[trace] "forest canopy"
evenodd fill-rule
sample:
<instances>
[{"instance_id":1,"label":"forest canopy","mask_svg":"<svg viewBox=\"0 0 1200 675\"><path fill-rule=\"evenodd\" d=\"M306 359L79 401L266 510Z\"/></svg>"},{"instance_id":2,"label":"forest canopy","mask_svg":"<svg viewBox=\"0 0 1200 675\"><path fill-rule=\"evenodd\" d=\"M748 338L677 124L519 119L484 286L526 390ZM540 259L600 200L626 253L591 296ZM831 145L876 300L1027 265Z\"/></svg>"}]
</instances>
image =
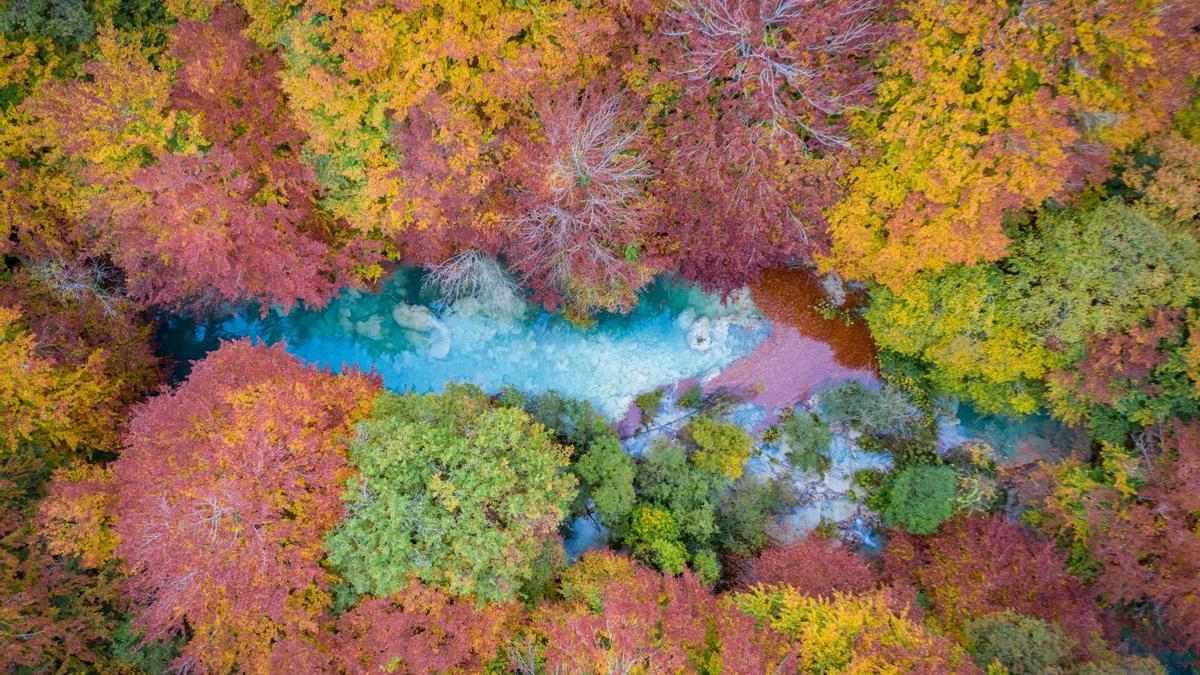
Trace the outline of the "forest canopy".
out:
<instances>
[{"instance_id":1,"label":"forest canopy","mask_svg":"<svg viewBox=\"0 0 1200 675\"><path fill-rule=\"evenodd\" d=\"M0 0L0 669L6 672L491 673L695 672L1182 673L1200 669L1200 2L1175 0ZM551 368L583 381L613 377L593 352L571 362L521 328L553 326L619 355L618 369L636 371L638 356L605 331L631 331L643 319L664 354L683 349L701 365L677 380L617 393L625 416L538 380ZM299 329L226 340L202 327L302 315L395 357L385 368L351 359ZM1042 423L1062 432L1040 445L957 435L972 415L1009 431ZM479 370L510 367L492 340L521 341L544 364L490 389ZM868 364L821 370L842 339L856 340ZM814 381L765 406L768 383L797 373ZM727 387L736 336L756 380ZM388 376L425 367L439 386L406 390ZM447 365L467 343L488 357L465 376ZM194 325L198 350L173 349L167 334ZM765 303L774 274L805 280ZM364 297L388 308L365 318L348 307ZM421 283L389 285L407 270Z\"/></svg>"}]
</instances>

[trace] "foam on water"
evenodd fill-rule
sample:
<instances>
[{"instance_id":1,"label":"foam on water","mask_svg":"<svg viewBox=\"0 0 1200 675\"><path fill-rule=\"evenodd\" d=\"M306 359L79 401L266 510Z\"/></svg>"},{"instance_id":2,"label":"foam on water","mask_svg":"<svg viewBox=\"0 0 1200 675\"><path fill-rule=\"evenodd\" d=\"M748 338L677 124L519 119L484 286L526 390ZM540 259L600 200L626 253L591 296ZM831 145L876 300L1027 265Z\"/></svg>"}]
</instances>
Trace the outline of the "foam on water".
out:
<instances>
[{"instance_id":1,"label":"foam on water","mask_svg":"<svg viewBox=\"0 0 1200 675\"><path fill-rule=\"evenodd\" d=\"M377 293L349 292L320 311L295 311L283 317L272 311L262 318L257 308L246 306L227 318L201 325L174 320L161 337L167 353L194 359L216 346L217 338L252 337L270 343L285 342L288 350L302 359L338 370L347 365L376 370L390 390L423 392L438 391L449 381L474 383L490 393L510 384L532 393L554 389L568 396L590 400L610 417L620 417L637 393L690 377L709 378L752 351L770 329L746 294L729 303L676 281L660 280L645 291L637 307L625 315L601 315L594 327L584 330L541 308L528 307L522 316L495 317L469 298L448 306L422 290L419 271L400 269L386 280ZM703 350L692 348L701 332L707 337Z\"/></svg>"}]
</instances>

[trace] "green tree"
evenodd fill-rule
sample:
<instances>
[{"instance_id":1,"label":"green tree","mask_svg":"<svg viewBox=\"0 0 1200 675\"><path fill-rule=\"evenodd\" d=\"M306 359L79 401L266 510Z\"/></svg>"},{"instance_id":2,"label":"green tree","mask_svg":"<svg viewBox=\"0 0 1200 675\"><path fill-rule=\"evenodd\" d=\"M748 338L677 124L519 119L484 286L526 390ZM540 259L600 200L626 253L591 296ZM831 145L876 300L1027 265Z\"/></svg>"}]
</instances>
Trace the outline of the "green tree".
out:
<instances>
[{"instance_id":1,"label":"green tree","mask_svg":"<svg viewBox=\"0 0 1200 675\"><path fill-rule=\"evenodd\" d=\"M741 476L752 449L751 439L747 432L734 423L720 421L709 415L701 415L689 423L681 432L681 436L690 441L695 446L691 459L696 467L709 472L722 474L732 480L737 480Z\"/></svg>"},{"instance_id":2,"label":"green tree","mask_svg":"<svg viewBox=\"0 0 1200 675\"><path fill-rule=\"evenodd\" d=\"M628 523L617 529L617 535L631 547L635 555L673 573L682 572L684 562L690 563L706 581L714 581L718 571L712 551L718 531L716 503L720 495L732 483L727 475L697 466L681 444L663 437L655 437L637 467L635 482L637 502Z\"/></svg>"},{"instance_id":3,"label":"green tree","mask_svg":"<svg viewBox=\"0 0 1200 675\"><path fill-rule=\"evenodd\" d=\"M1007 610L1001 613L971 621L964 628L967 650L983 668L995 662L1001 663L1012 675L1039 675L1067 662L1071 657L1072 641L1057 625Z\"/></svg>"},{"instance_id":4,"label":"green tree","mask_svg":"<svg viewBox=\"0 0 1200 675\"><path fill-rule=\"evenodd\" d=\"M779 423L778 427L781 437L787 442L789 463L794 467L806 471L824 473L830 467L829 446L832 440L832 435L827 426L821 420L811 413L803 410L796 410L785 416Z\"/></svg>"},{"instance_id":5,"label":"green tree","mask_svg":"<svg viewBox=\"0 0 1200 675\"><path fill-rule=\"evenodd\" d=\"M569 460L569 449L554 442L549 432L518 408L498 406L474 386L449 385L444 393L436 395L381 394L371 415L360 424L357 439L350 445L350 458L359 475L351 479L346 495L349 515L326 539L330 561L355 592L386 596L401 590L412 576L460 595L473 595L483 602L502 602L516 597L524 583L533 577L536 560L543 556L546 541L554 536L575 495L575 478L563 472Z\"/></svg>"},{"instance_id":6,"label":"green tree","mask_svg":"<svg viewBox=\"0 0 1200 675\"><path fill-rule=\"evenodd\" d=\"M917 465L900 471L893 478L888 491L888 502L883 515L889 525L902 528L914 534L930 534L936 531L941 524L953 514L953 502L958 475L948 466Z\"/></svg>"},{"instance_id":7,"label":"green tree","mask_svg":"<svg viewBox=\"0 0 1200 675\"><path fill-rule=\"evenodd\" d=\"M589 495L595 512L604 523L611 525L620 522L632 509L635 498L633 482L636 474L635 463L631 456L623 450L617 437L605 435L590 443L573 467L579 478L582 489L581 495Z\"/></svg>"},{"instance_id":8,"label":"green tree","mask_svg":"<svg viewBox=\"0 0 1200 675\"><path fill-rule=\"evenodd\" d=\"M1129 327L1142 319L1152 307L1180 307L1200 294L1200 245L1186 228L1168 223L1140 206L1131 206L1118 199L1110 199L1091 209L1040 212L1037 233L1020 241L1009 264L1015 274L1009 280L1017 314L1029 329L1040 337L1064 345L1064 351L1076 358L1087 336Z\"/></svg>"}]
</instances>

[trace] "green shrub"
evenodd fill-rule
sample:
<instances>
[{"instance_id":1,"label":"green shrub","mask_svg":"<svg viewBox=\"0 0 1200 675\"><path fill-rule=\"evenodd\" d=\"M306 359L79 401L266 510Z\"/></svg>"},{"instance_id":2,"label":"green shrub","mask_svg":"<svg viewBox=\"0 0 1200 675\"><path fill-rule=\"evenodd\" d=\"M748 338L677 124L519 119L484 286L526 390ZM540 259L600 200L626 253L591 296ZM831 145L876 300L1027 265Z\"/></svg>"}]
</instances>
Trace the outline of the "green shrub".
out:
<instances>
[{"instance_id":1,"label":"green shrub","mask_svg":"<svg viewBox=\"0 0 1200 675\"><path fill-rule=\"evenodd\" d=\"M587 504L590 498L595 506L594 511L607 526L617 523L627 515L633 504L633 477L635 473L634 461L622 448L614 426L587 401L569 398L552 391L531 398L513 387L505 387L497 398L501 405L521 408L527 412L533 420L545 426L560 442L571 446L573 462L571 468L579 480L580 490L572 508L572 515L577 516L588 512Z\"/></svg>"},{"instance_id":2,"label":"green shrub","mask_svg":"<svg viewBox=\"0 0 1200 675\"><path fill-rule=\"evenodd\" d=\"M722 474L735 481L741 476L752 449L752 440L748 433L736 424L728 422L722 422L708 415L700 415L689 423L681 432L681 436L691 442L695 447L692 456L692 461L695 466L706 471Z\"/></svg>"},{"instance_id":3,"label":"green shrub","mask_svg":"<svg viewBox=\"0 0 1200 675\"><path fill-rule=\"evenodd\" d=\"M605 524L610 526L620 522L633 508L635 496L633 483L637 468L632 457L626 453L615 436L602 436L590 443L586 452L581 455L573 467L580 480L582 497L590 497L596 513Z\"/></svg>"},{"instance_id":4,"label":"green shrub","mask_svg":"<svg viewBox=\"0 0 1200 675\"><path fill-rule=\"evenodd\" d=\"M689 387L679 394L678 399L678 404L682 407L692 409L698 409L704 404L703 391L703 386L696 384Z\"/></svg>"},{"instance_id":5,"label":"green shrub","mask_svg":"<svg viewBox=\"0 0 1200 675\"><path fill-rule=\"evenodd\" d=\"M655 420L661 412L666 391L663 387L639 394L635 399L635 405L640 410L641 416L641 423L644 429L652 426Z\"/></svg>"},{"instance_id":6,"label":"green shrub","mask_svg":"<svg viewBox=\"0 0 1200 675\"><path fill-rule=\"evenodd\" d=\"M820 396L819 415L829 424L853 429L875 436L910 437L919 427L927 425L927 416L918 409L900 389L887 385L879 389L871 389L856 381L850 381L827 390Z\"/></svg>"},{"instance_id":7,"label":"green shrub","mask_svg":"<svg viewBox=\"0 0 1200 675\"><path fill-rule=\"evenodd\" d=\"M768 532L771 517L783 509L785 502L784 494L776 482L743 478L723 495L717 516L718 530L717 543L721 550L739 556L749 556L757 554L769 545Z\"/></svg>"},{"instance_id":8,"label":"green shrub","mask_svg":"<svg viewBox=\"0 0 1200 675\"><path fill-rule=\"evenodd\" d=\"M797 410L783 418L778 425L782 440L786 440L789 450L787 457L791 466L806 471L816 471L823 475L830 467L829 447L832 440L832 435L827 426L814 415L806 411Z\"/></svg>"},{"instance_id":9,"label":"green shrub","mask_svg":"<svg viewBox=\"0 0 1200 675\"><path fill-rule=\"evenodd\" d=\"M650 504L639 504L632 513L629 529L628 542L636 556L652 562L665 572L673 574L681 574L688 559L688 554L680 539L680 530L671 512L664 508Z\"/></svg>"},{"instance_id":10,"label":"green shrub","mask_svg":"<svg viewBox=\"0 0 1200 675\"><path fill-rule=\"evenodd\" d=\"M475 387L450 385L442 395L380 394L370 415L359 424L357 437L349 444L349 462L357 471L346 492L348 516L325 539L331 565L355 592L386 596L401 590L413 576L457 595L471 595L486 603L513 600L526 582L535 580L536 570L575 496L575 478L565 471L570 452L522 410L497 405Z\"/></svg>"},{"instance_id":11,"label":"green shrub","mask_svg":"<svg viewBox=\"0 0 1200 675\"><path fill-rule=\"evenodd\" d=\"M510 385L504 388L498 397L499 405L519 408L525 410L533 420L550 429L557 437L560 443L572 445L576 454L583 452L592 441L605 436L616 438L616 432L611 423L587 401L565 397L553 390L531 398Z\"/></svg>"},{"instance_id":12,"label":"green shrub","mask_svg":"<svg viewBox=\"0 0 1200 675\"><path fill-rule=\"evenodd\" d=\"M1044 621L1007 610L999 614L973 620L964 626L964 640L967 650L981 667L987 667L997 661L1013 675L1040 675L1066 663L1070 657L1073 641L1057 626Z\"/></svg>"},{"instance_id":13,"label":"green shrub","mask_svg":"<svg viewBox=\"0 0 1200 675\"><path fill-rule=\"evenodd\" d=\"M907 468L896 473L890 482L886 507L882 515L889 525L901 528L914 534L931 534L947 519L953 514L953 503L958 476L951 467L922 465Z\"/></svg>"},{"instance_id":14,"label":"green shrub","mask_svg":"<svg viewBox=\"0 0 1200 675\"><path fill-rule=\"evenodd\" d=\"M852 484L866 492L865 505L870 509L877 512L882 512L887 508L891 478L889 473L875 469L863 469L855 473L852 478Z\"/></svg>"},{"instance_id":15,"label":"green shrub","mask_svg":"<svg viewBox=\"0 0 1200 675\"><path fill-rule=\"evenodd\" d=\"M628 545L636 557L659 566L664 571L678 573L686 561L698 568L695 556L712 550L718 531L715 503L720 493L732 483L725 475L701 469L689 461L686 451L681 445L666 437L655 437L651 442L642 460L638 463L635 480L636 504L627 521L612 528L614 537Z\"/></svg>"}]
</instances>

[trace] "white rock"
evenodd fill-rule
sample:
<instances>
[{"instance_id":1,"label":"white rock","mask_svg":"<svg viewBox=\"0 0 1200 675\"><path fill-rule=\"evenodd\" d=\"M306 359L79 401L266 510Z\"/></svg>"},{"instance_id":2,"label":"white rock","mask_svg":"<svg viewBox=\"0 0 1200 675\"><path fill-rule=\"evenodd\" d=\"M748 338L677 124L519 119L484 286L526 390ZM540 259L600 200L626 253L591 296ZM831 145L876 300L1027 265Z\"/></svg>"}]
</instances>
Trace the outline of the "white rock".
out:
<instances>
[{"instance_id":1,"label":"white rock","mask_svg":"<svg viewBox=\"0 0 1200 675\"><path fill-rule=\"evenodd\" d=\"M381 340L383 335L382 324L382 318L378 315L373 315L364 321L355 322L354 327L356 332L372 340Z\"/></svg>"},{"instance_id":2,"label":"white rock","mask_svg":"<svg viewBox=\"0 0 1200 675\"><path fill-rule=\"evenodd\" d=\"M822 514L827 521L838 523L845 521L855 516L858 511L858 505L846 499L838 499L825 502L822 506L821 510Z\"/></svg>"},{"instance_id":3,"label":"white rock","mask_svg":"<svg viewBox=\"0 0 1200 675\"><path fill-rule=\"evenodd\" d=\"M693 350L700 351L706 351L713 346L713 340L710 320L706 317L700 317L690 328L687 335L688 344Z\"/></svg>"},{"instance_id":4,"label":"white rock","mask_svg":"<svg viewBox=\"0 0 1200 675\"><path fill-rule=\"evenodd\" d=\"M438 323L429 308L417 305L399 304L392 310L392 318L400 327L410 330L422 332L432 331Z\"/></svg>"},{"instance_id":5,"label":"white rock","mask_svg":"<svg viewBox=\"0 0 1200 675\"><path fill-rule=\"evenodd\" d=\"M451 338L449 333L444 326L438 324L438 328L435 332L433 340L428 352L429 358L441 360L447 357L451 347Z\"/></svg>"},{"instance_id":6,"label":"white rock","mask_svg":"<svg viewBox=\"0 0 1200 675\"><path fill-rule=\"evenodd\" d=\"M688 330L696 320L697 314L695 309L691 307L688 307L681 312L676 318L675 323L682 330Z\"/></svg>"},{"instance_id":7,"label":"white rock","mask_svg":"<svg viewBox=\"0 0 1200 675\"><path fill-rule=\"evenodd\" d=\"M833 272L829 272L821 281L821 285L826 295L832 304L839 307L844 305L846 301L846 288L840 276Z\"/></svg>"},{"instance_id":8,"label":"white rock","mask_svg":"<svg viewBox=\"0 0 1200 675\"><path fill-rule=\"evenodd\" d=\"M839 471L831 471L824 477L824 482L826 486L831 492L840 493L844 493L850 490L852 478L849 474Z\"/></svg>"},{"instance_id":9,"label":"white rock","mask_svg":"<svg viewBox=\"0 0 1200 675\"><path fill-rule=\"evenodd\" d=\"M721 318L714 323L712 333L714 341L718 343L722 343L728 339L730 329L731 325L729 320L725 318Z\"/></svg>"}]
</instances>

